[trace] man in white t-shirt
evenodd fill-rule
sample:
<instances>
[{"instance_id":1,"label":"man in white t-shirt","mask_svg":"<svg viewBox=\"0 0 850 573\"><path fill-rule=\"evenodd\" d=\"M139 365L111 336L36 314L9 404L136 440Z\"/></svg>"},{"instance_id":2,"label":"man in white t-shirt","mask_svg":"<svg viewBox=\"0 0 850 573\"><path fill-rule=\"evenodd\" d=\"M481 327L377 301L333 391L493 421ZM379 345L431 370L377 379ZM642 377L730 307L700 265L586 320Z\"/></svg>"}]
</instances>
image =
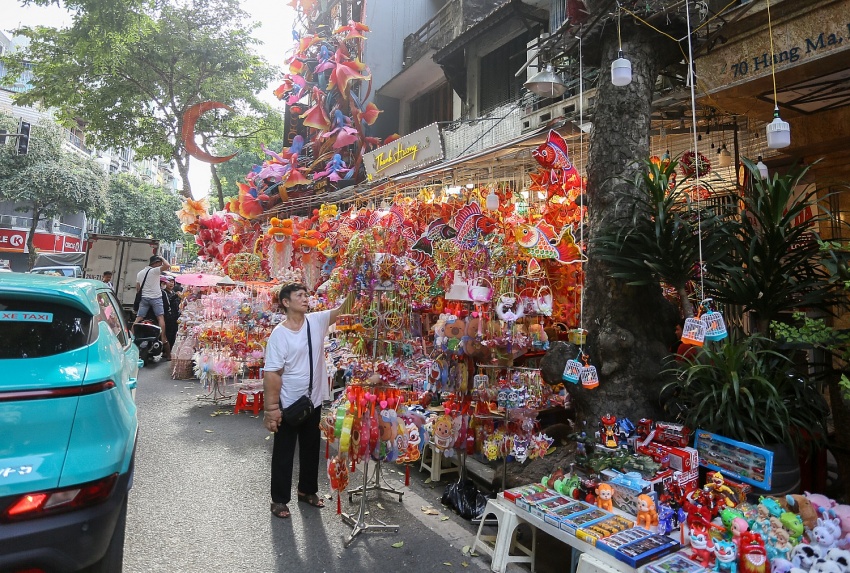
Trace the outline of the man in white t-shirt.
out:
<instances>
[{"instance_id":1,"label":"man in white t-shirt","mask_svg":"<svg viewBox=\"0 0 850 573\"><path fill-rule=\"evenodd\" d=\"M273 330L266 347L264 371L264 426L275 434L271 467L271 512L278 518L290 518L288 504L291 498L293 464L296 444L299 450L299 480L297 488L298 500L317 508L325 507L322 499L317 495L321 440L319 426L322 402L326 394L324 342L329 326L335 322L342 307L308 314L308 293L305 285L294 283L282 286L279 293L279 303L287 318ZM296 428L283 421L282 411L303 396L307 395L310 387L310 346L308 342L308 332L312 342L313 380L310 398L314 406L313 414Z\"/></svg>"},{"instance_id":2,"label":"man in white t-shirt","mask_svg":"<svg viewBox=\"0 0 850 573\"><path fill-rule=\"evenodd\" d=\"M137 291L141 290L141 298L136 318L135 323L141 322L151 309L154 313L161 329L161 338L164 348L163 359L170 360L170 348L166 336L166 329L164 317L164 308L160 283L161 269L165 261L162 257L155 255L150 258L150 264L138 272L136 285Z\"/></svg>"}]
</instances>

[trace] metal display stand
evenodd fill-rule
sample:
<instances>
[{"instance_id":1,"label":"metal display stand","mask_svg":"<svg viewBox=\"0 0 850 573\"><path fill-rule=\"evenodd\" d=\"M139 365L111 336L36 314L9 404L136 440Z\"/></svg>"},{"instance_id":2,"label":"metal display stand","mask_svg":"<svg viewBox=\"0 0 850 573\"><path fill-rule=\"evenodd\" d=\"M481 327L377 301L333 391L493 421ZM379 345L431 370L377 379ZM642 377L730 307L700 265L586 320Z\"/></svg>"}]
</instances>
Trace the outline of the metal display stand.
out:
<instances>
[{"instance_id":1,"label":"metal display stand","mask_svg":"<svg viewBox=\"0 0 850 573\"><path fill-rule=\"evenodd\" d=\"M386 480L382 473L382 461L376 461L374 470L372 476L372 481L364 480L364 484L348 491L349 497L349 502L353 502L353 495L362 495L369 491L373 491L389 493L397 495L400 503L405 492L393 488ZM365 466L364 473L365 475Z\"/></svg>"},{"instance_id":2,"label":"metal display stand","mask_svg":"<svg viewBox=\"0 0 850 573\"><path fill-rule=\"evenodd\" d=\"M368 513L367 497L364 492L371 490L387 491L381 488L369 487L368 481L368 473L369 457L365 458L363 469L364 478L362 487L349 491L349 501L355 493L362 493L359 508L356 515L344 513L342 515L343 522L353 528L348 538L345 539L343 545L347 548L359 534L371 532L398 532L400 526L396 525L389 525L377 519L378 524L372 524L366 523L366 517ZM380 463L374 474L376 478L376 483L380 478ZM389 490L398 493L402 493L391 489ZM398 499L401 501L401 494Z\"/></svg>"},{"instance_id":3,"label":"metal display stand","mask_svg":"<svg viewBox=\"0 0 850 573\"><path fill-rule=\"evenodd\" d=\"M360 533L378 532L399 532L399 525L390 525L376 518L377 524L366 523L368 512L367 492L372 491L391 493L398 496L400 503L404 493L391 487L382 474L382 464L380 460L375 461L375 468L372 475L373 479L370 484L369 471L370 455L366 455L362 469L364 477L362 486L348 490L349 502L353 502L353 496L360 495L359 509L355 515L342 513L343 522L353 528L350 534L345 540L343 544L346 549ZM385 317L381 311L381 300L378 296L374 329L372 356L374 365L377 355L377 349L379 341L379 329Z\"/></svg>"}]
</instances>

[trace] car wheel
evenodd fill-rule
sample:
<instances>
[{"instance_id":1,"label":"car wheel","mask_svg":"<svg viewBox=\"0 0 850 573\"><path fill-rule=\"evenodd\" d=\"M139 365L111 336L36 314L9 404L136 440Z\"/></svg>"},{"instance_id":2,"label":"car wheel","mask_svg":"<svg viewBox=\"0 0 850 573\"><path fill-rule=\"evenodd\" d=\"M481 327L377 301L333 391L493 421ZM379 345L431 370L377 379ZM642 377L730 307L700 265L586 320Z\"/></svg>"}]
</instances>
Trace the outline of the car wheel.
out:
<instances>
[{"instance_id":1,"label":"car wheel","mask_svg":"<svg viewBox=\"0 0 850 573\"><path fill-rule=\"evenodd\" d=\"M125 494L116 525L105 554L101 560L80 572L82 573L121 573L123 568L123 557L128 500L128 495Z\"/></svg>"}]
</instances>

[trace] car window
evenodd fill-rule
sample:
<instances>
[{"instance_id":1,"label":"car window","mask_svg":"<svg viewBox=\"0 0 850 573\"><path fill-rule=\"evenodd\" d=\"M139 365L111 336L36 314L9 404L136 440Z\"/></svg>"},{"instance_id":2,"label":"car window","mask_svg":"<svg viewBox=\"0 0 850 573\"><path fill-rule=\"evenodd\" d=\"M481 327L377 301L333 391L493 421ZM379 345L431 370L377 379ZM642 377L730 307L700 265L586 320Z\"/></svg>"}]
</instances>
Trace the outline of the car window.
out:
<instances>
[{"instance_id":1,"label":"car window","mask_svg":"<svg viewBox=\"0 0 850 573\"><path fill-rule=\"evenodd\" d=\"M91 331L92 317L83 310L64 305L42 300L21 300L8 297L0 297L0 359L33 358L49 356L81 348L88 345Z\"/></svg>"},{"instance_id":2,"label":"car window","mask_svg":"<svg viewBox=\"0 0 850 573\"><path fill-rule=\"evenodd\" d=\"M126 328L120 308L110 294L104 291L97 294L97 299L100 307L99 320L105 322L117 337L124 348L129 342L127 337Z\"/></svg>"}]
</instances>

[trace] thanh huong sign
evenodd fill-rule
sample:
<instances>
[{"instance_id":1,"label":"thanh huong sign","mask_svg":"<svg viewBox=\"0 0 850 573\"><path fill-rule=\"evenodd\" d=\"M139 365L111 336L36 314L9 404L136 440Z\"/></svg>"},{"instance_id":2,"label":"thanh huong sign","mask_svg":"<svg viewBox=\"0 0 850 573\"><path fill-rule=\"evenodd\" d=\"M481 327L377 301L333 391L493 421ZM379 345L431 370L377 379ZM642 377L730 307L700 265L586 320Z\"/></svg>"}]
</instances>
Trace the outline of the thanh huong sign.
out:
<instances>
[{"instance_id":1,"label":"thanh huong sign","mask_svg":"<svg viewBox=\"0 0 850 573\"><path fill-rule=\"evenodd\" d=\"M425 166L440 160L444 157L442 143L438 125L434 123L368 153L364 157L364 163L367 174L369 180L391 177L419 167Z\"/></svg>"}]
</instances>

